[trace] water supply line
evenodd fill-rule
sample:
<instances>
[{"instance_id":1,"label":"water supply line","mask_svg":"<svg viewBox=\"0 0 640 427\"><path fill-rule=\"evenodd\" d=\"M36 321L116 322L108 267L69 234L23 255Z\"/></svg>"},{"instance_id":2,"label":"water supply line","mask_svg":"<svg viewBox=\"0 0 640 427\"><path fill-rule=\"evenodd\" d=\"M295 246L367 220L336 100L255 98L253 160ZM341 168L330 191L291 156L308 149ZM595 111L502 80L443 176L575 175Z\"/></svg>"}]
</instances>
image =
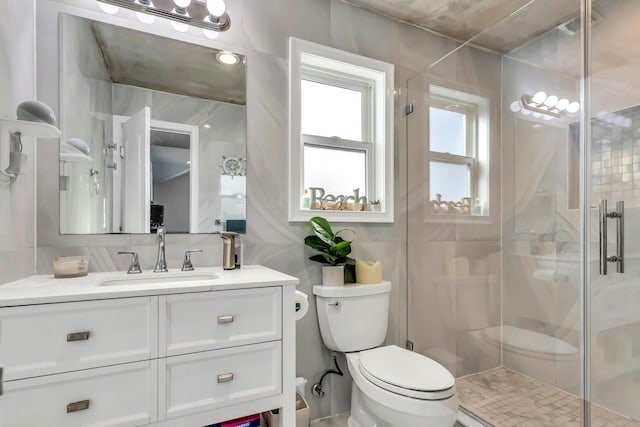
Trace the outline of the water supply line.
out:
<instances>
[{"instance_id":1,"label":"water supply line","mask_svg":"<svg viewBox=\"0 0 640 427\"><path fill-rule=\"evenodd\" d=\"M325 393L323 389L323 382L326 376L330 374L335 374L340 376L344 376L343 372L340 368L338 364L337 357L337 352L332 352L333 359L335 367L335 370L328 370L324 372L320 379L318 383L314 384L311 388L312 393L320 397L323 397Z\"/></svg>"}]
</instances>

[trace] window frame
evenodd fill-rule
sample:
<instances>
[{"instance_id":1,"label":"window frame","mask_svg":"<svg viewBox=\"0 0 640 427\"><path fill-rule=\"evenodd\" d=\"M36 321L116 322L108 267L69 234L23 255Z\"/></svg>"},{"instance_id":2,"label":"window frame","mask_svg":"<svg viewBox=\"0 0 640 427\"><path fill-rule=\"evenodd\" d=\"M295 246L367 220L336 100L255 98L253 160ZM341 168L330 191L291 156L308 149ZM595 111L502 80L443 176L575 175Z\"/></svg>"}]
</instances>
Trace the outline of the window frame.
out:
<instances>
[{"instance_id":1,"label":"window frame","mask_svg":"<svg viewBox=\"0 0 640 427\"><path fill-rule=\"evenodd\" d=\"M393 154L394 112L394 65L384 62L290 37L289 126L289 201L288 218L290 222L308 221L311 217L320 215L334 222L366 222L389 223L394 221ZM304 149L306 145L338 150L365 151L366 161L366 188L360 193L367 196L369 202L377 199L382 201L381 212L367 211L339 211L301 208L301 199L304 192ZM335 137L301 134L301 84L304 80L362 92L362 142Z\"/></svg>"},{"instance_id":2,"label":"window frame","mask_svg":"<svg viewBox=\"0 0 640 427\"><path fill-rule=\"evenodd\" d=\"M362 126L361 133L362 137L361 141L337 137L330 137L301 133L303 152L305 146L309 146L348 151L364 151L366 160L365 179L366 185L361 194L369 195L371 190L375 187L373 180L374 174L370 166L375 164L375 151L372 143L375 139L375 131L373 127L374 117L374 104L371 92L375 85L371 80L333 71L321 69L311 66L303 65L300 78L307 81L359 92L361 96L361 116ZM301 166L302 183L304 188L305 165L303 160Z\"/></svg>"}]
</instances>

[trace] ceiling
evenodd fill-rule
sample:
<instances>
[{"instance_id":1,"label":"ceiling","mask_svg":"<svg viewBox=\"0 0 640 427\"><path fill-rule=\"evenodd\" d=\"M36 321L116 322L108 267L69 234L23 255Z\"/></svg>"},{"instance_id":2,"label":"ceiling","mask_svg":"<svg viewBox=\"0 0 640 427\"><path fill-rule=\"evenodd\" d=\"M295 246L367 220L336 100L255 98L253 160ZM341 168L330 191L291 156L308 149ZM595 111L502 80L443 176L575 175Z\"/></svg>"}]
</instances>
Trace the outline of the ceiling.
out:
<instances>
[{"instance_id":1,"label":"ceiling","mask_svg":"<svg viewBox=\"0 0 640 427\"><path fill-rule=\"evenodd\" d=\"M518 47L563 23L579 16L580 4L579 0L343 0L348 3L377 12L392 18L462 41L467 41L474 37L473 44L501 53L506 53ZM515 14L501 24L495 25L511 14ZM478 35L486 30L484 34Z\"/></svg>"},{"instance_id":2,"label":"ceiling","mask_svg":"<svg viewBox=\"0 0 640 427\"><path fill-rule=\"evenodd\" d=\"M246 101L246 93L244 57L240 55L241 59L239 63L231 66L219 63L216 59L217 50L138 31L93 21L91 25L113 82L199 98L244 105Z\"/></svg>"}]
</instances>

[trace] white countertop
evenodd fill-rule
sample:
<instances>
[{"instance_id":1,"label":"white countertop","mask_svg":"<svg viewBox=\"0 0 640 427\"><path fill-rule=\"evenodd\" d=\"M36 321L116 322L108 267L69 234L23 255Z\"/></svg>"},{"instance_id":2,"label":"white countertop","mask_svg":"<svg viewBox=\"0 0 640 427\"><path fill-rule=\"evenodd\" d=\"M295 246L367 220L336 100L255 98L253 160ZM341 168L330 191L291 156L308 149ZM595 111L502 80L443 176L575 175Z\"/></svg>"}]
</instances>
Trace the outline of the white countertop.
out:
<instances>
[{"instance_id":1,"label":"white countertop","mask_svg":"<svg viewBox=\"0 0 640 427\"><path fill-rule=\"evenodd\" d=\"M50 275L40 275L32 276L0 286L0 307L104 299L145 296L207 291L265 287L279 285L295 286L299 283L299 279L262 266L248 265L235 270L224 270L220 267L206 268L199 268L192 272L182 272L178 269L172 269L167 273L157 273L147 272L140 274L129 275L124 272L110 272L90 273L86 277L57 279ZM146 280L142 283L131 283L107 286L102 284L106 281L118 280L162 278L166 279L160 283L154 283L150 280ZM204 280L179 281L181 275L189 276L200 275L214 275L218 277ZM175 280L166 280L167 277L175 277Z\"/></svg>"}]
</instances>

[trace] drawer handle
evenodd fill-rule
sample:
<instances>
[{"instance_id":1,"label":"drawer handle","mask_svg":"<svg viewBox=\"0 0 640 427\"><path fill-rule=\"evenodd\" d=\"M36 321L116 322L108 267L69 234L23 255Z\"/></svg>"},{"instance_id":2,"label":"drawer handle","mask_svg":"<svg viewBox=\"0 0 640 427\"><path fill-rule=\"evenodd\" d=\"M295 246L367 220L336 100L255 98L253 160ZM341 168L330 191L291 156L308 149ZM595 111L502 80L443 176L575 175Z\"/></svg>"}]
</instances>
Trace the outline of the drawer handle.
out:
<instances>
[{"instance_id":1,"label":"drawer handle","mask_svg":"<svg viewBox=\"0 0 640 427\"><path fill-rule=\"evenodd\" d=\"M224 315L218 317L218 322L219 324L232 323L234 320L234 316L232 315Z\"/></svg>"},{"instance_id":2,"label":"drawer handle","mask_svg":"<svg viewBox=\"0 0 640 427\"><path fill-rule=\"evenodd\" d=\"M90 336L90 332L88 331L85 331L81 332L71 333L67 334L67 342L83 341L87 341L88 340Z\"/></svg>"},{"instance_id":3,"label":"drawer handle","mask_svg":"<svg viewBox=\"0 0 640 427\"><path fill-rule=\"evenodd\" d=\"M82 401L74 402L67 405L67 413L72 413L81 411L89 409L90 404L90 400L84 400Z\"/></svg>"},{"instance_id":4,"label":"drawer handle","mask_svg":"<svg viewBox=\"0 0 640 427\"><path fill-rule=\"evenodd\" d=\"M234 377L234 374L232 373L227 373L223 374L219 374L217 377L217 382L220 383L225 383L233 381Z\"/></svg>"}]
</instances>

